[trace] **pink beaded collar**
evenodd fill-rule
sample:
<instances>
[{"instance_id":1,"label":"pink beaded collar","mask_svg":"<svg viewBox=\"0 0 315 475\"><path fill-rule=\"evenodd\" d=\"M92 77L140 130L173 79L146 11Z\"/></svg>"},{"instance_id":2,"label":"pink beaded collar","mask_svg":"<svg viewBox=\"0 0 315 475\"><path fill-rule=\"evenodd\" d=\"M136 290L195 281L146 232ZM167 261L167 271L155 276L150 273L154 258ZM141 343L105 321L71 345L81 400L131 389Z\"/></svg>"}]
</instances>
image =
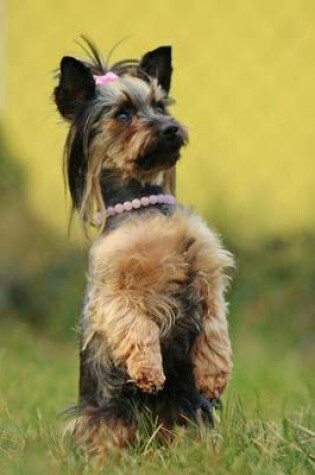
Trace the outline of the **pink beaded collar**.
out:
<instances>
[{"instance_id":1,"label":"pink beaded collar","mask_svg":"<svg viewBox=\"0 0 315 475\"><path fill-rule=\"evenodd\" d=\"M156 195L145 196L140 198L136 198L131 201L127 201L123 203L117 203L116 205L107 207L106 210L106 218L124 213L133 209L138 209L142 207L146 207L150 205L161 204L166 204L171 205L175 204L176 201L173 195L167 194L158 194ZM96 213L95 219L95 223L97 226L101 224L101 213Z\"/></svg>"}]
</instances>

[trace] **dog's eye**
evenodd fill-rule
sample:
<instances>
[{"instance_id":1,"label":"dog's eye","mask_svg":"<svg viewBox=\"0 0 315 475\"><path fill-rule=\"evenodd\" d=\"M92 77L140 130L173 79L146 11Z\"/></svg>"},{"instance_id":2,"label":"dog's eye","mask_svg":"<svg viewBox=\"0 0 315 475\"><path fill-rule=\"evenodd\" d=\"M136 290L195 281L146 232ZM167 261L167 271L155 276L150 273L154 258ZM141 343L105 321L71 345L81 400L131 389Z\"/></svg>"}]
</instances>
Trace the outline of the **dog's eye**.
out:
<instances>
[{"instance_id":1,"label":"dog's eye","mask_svg":"<svg viewBox=\"0 0 315 475\"><path fill-rule=\"evenodd\" d=\"M130 111L126 109L122 109L118 111L117 111L115 115L115 117L118 121L123 122L128 122L131 118L131 111Z\"/></svg>"},{"instance_id":2,"label":"dog's eye","mask_svg":"<svg viewBox=\"0 0 315 475\"><path fill-rule=\"evenodd\" d=\"M155 105L155 111L160 114L164 114L166 111L165 106L163 102L157 102Z\"/></svg>"}]
</instances>

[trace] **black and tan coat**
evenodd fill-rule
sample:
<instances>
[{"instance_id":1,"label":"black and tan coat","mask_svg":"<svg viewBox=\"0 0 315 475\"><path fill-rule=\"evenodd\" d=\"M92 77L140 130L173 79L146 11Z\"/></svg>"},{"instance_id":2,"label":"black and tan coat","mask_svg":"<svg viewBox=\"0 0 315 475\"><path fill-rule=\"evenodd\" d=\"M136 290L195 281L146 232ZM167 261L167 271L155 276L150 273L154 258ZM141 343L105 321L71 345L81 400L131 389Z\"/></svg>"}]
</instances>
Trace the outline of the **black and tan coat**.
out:
<instances>
[{"instance_id":1,"label":"black and tan coat","mask_svg":"<svg viewBox=\"0 0 315 475\"><path fill-rule=\"evenodd\" d=\"M72 426L74 437L89 453L102 458L110 445L125 446L136 438L137 420L133 406L149 408L162 426L169 428L186 417L192 418L199 409L210 409L206 402L220 397L228 382L232 369L230 341L228 335L224 294L227 281L226 272L233 264L231 256L222 246L218 238L195 213L178 205L157 204L123 213L106 219L106 207L144 196L169 192L174 189L174 172L181 148L187 141L187 131L168 112L171 71L171 51L169 47L162 47L148 53L138 62L120 62L111 68L119 77L110 84L96 87L93 75L103 75L107 69L94 51L94 61L89 63L66 57L62 60L58 85L55 91L55 100L60 113L71 123L66 148L66 168L74 209L78 210L85 223L91 223L96 210L102 217L101 232L91 246L87 288L80 325L80 392Z\"/></svg>"}]
</instances>

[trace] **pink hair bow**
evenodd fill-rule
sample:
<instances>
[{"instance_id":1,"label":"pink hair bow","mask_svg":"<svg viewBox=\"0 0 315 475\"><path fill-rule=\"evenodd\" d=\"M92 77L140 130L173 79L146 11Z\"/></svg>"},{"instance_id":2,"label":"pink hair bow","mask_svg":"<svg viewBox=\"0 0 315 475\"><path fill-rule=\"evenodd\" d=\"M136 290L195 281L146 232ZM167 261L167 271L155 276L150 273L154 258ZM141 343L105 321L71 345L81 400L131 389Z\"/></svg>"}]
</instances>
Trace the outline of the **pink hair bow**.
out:
<instances>
[{"instance_id":1,"label":"pink hair bow","mask_svg":"<svg viewBox=\"0 0 315 475\"><path fill-rule=\"evenodd\" d=\"M97 85L101 85L108 84L112 82L117 79L118 79L118 77L114 72L110 71L103 75L94 75L95 83Z\"/></svg>"}]
</instances>

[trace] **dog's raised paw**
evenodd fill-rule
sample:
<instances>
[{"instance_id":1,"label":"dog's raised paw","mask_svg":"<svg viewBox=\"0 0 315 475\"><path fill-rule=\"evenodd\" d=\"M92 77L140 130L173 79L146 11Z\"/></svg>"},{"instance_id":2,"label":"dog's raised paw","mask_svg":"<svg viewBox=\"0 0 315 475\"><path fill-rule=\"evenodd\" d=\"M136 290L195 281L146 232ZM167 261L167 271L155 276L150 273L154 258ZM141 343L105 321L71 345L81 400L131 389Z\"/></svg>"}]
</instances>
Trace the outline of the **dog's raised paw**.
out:
<instances>
[{"instance_id":1,"label":"dog's raised paw","mask_svg":"<svg viewBox=\"0 0 315 475\"><path fill-rule=\"evenodd\" d=\"M219 399L226 387L230 377L230 372L226 372L222 371L214 374L209 373L200 373L199 375L197 370L195 375L198 388L201 394L203 394L207 399L211 400L215 399Z\"/></svg>"},{"instance_id":2,"label":"dog's raised paw","mask_svg":"<svg viewBox=\"0 0 315 475\"><path fill-rule=\"evenodd\" d=\"M140 368L135 374L131 375L133 381L139 389L145 392L150 393L155 393L163 388L165 380L165 376L159 369L153 368Z\"/></svg>"}]
</instances>

